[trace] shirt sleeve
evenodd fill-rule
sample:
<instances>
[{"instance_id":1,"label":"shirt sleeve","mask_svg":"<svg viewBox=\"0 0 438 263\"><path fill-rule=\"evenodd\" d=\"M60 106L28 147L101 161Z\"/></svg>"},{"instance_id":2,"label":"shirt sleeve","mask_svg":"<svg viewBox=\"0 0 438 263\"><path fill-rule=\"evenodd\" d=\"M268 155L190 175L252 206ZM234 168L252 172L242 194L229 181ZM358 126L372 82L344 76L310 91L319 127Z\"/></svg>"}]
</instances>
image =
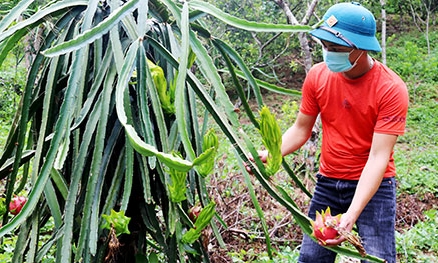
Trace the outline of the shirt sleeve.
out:
<instances>
[{"instance_id":1,"label":"shirt sleeve","mask_svg":"<svg viewBox=\"0 0 438 263\"><path fill-rule=\"evenodd\" d=\"M307 75L304 81L302 89L302 98L300 108L300 112L301 112L307 115L315 116L319 114L320 110L317 100L316 91L317 85L316 85L318 73L319 71L317 65L311 69Z\"/></svg>"},{"instance_id":2,"label":"shirt sleeve","mask_svg":"<svg viewBox=\"0 0 438 263\"><path fill-rule=\"evenodd\" d=\"M376 125L374 131L378 133L390 134L399 135L403 135L405 131L407 114L409 101L409 97L406 85L401 81L394 83L387 89L383 95Z\"/></svg>"}]
</instances>

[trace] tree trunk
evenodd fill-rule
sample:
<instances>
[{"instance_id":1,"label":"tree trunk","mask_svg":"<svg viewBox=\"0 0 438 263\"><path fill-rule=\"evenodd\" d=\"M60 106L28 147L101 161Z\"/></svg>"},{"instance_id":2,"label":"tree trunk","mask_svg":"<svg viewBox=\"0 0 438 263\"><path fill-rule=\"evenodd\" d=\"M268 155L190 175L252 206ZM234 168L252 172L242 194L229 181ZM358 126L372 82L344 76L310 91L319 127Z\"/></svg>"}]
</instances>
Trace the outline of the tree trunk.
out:
<instances>
[{"instance_id":1,"label":"tree trunk","mask_svg":"<svg viewBox=\"0 0 438 263\"><path fill-rule=\"evenodd\" d=\"M385 0L380 0L381 6L382 6L381 15L382 21L381 38L382 56L382 63L386 65L386 13L385 4Z\"/></svg>"},{"instance_id":2,"label":"tree trunk","mask_svg":"<svg viewBox=\"0 0 438 263\"><path fill-rule=\"evenodd\" d=\"M309 19L314 10L318 0L313 0L306 13L301 23L295 17L290 8L287 0L273 0L282 9L286 16L289 24L296 25L304 25L308 24ZM313 63L312 56L309 45L309 42L307 37L307 33L298 33L299 40L301 49L304 54L304 65L306 73L309 71Z\"/></svg>"}]
</instances>

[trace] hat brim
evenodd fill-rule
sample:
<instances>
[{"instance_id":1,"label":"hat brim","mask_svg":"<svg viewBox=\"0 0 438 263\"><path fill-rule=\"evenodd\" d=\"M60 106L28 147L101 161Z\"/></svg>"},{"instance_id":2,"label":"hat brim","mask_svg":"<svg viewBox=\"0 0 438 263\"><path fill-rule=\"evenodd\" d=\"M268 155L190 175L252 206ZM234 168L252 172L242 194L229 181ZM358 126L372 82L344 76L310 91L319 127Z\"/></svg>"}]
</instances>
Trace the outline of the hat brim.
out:
<instances>
[{"instance_id":1,"label":"hat brim","mask_svg":"<svg viewBox=\"0 0 438 263\"><path fill-rule=\"evenodd\" d=\"M381 47L376 37L372 36L366 36L353 33L347 31L343 31L342 34L350 41L355 44L358 49L370 51L381 52ZM350 46L346 42L327 31L319 28L317 28L309 32L311 35L321 40L323 40L344 46Z\"/></svg>"}]
</instances>

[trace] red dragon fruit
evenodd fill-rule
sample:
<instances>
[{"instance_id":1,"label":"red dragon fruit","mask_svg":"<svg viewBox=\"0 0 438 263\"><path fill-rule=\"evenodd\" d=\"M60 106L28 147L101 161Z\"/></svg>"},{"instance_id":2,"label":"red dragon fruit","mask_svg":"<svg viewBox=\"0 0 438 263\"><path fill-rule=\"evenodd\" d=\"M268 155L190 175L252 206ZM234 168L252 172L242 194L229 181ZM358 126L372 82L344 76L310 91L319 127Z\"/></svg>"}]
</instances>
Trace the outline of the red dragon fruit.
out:
<instances>
[{"instance_id":1,"label":"red dragon fruit","mask_svg":"<svg viewBox=\"0 0 438 263\"><path fill-rule=\"evenodd\" d=\"M316 215L315 221L311 221L311 222L313 229L313 236L318 239L318 240L324 244L326 244L326 240L330 239L334 239L338 237L339 235L338 231L335 229L326 225L326 222L331 222L335 225L339 225L341 216L341 214L334 216L331 215L330 208L328 207L325 212L322 210L320 214L317 210Z\"/></svg>"},{"instance_id":2,"label":"red dragon fruit","mask_svg":"<svg viewBox=\"0 0 438 263\"><path fill-rule=\"evenodd\" d=\"M199 205L197 205L193 207L189 210L189 217L193 223L195 222L199 215L202 209L203 208Z\"/></svg>"},{"instance_id":3,"label":"red dragon fruit","mask_svg":"<svg viewBox=\"0 0 438 263\"><path fill-rule=\"evenodd\" d=\"M9 210L11 214L16 215L20 212L25 203L27 202L27 198L23 196L16 196L14 197L13 197L9 205Z\"/></svg>"}]
</instances>

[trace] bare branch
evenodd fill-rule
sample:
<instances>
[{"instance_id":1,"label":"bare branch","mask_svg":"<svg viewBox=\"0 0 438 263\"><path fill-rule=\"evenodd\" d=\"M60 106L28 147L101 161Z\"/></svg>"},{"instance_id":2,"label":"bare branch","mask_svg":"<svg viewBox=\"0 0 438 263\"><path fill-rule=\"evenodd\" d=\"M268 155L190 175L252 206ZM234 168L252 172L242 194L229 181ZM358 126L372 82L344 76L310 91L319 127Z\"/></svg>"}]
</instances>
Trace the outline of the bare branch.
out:
<instances>
[{"instance_id":1,"label":"bare branch","mask_svg":"<svg viewBox=\"0 0 438 263\"><path fill-rule=\"evenodd\" d=\"M314 12L314 11L319 0L313 0L310 5L309 5L306 13L301 22L301 24L305 25L309 23L310 18Z\"/></svg>"},{"instance_id":2,"label":"bare branch","mask_svg":"<svg viewBox=\"0 0 438 263\"><path fill-rule=\"evenodd\" d=\"M307 73L310 69L312 65L312 58L308 41L306 33L298 33L298 36L301 48L304 55L304 64L305 70ZM299 23L289 7L289 2L286 0L273 0L283 11L285 14L289 23L293 25L299 25ZM312 14L315 7L318 1L319 0L313 0L312 4L309 7L303 19L303 21L308 22L309 18L305 18L308 16L310 19L310 14Z\"/></svg>"},{"instance_id":3,"label":"bare branch","mask_svg":"<svg viewBox=\"0 0 438 263\"><path fill-rule=\"evenodd\" d=\"M265 43L261 46L261 50L263 50L265 48L276 39L283 33L278 33L275 35Z\"/></svg>"},{"instance_id":4,"label":"bare branch","mask_svg":"<svg viewBox=\"0 0 438 263\"><path fill-rule=\"evenodd\" d=\"M286 16L289 24L295 25L299 25L299 23L297 19L295 17L291 11L289 7L289 4L287 0L273 0L281 9L282 7L282 9Z\"/></svg>"}]
</instances>

